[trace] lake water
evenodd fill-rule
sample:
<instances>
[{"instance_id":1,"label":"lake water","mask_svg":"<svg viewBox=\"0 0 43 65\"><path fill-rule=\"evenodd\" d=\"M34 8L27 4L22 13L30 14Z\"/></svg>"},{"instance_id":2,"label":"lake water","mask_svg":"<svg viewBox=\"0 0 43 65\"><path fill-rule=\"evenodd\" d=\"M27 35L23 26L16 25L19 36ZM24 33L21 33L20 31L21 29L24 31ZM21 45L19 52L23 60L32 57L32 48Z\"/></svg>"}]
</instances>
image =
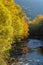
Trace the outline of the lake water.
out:
<instances>
[{"instance_id":1,"label":"lake water","mask_svg":"<svg viewBox=\"0 0 43 65\"><path fill-rule=\"evenodd\" d=\"M18 58L18 62L15 63L14 61L14 65L43 65L43 54L41 53L41 51L40 51L41 48L39 49L39 47L43 46L43 41L40 40L36 40L36 39L30 39L27 46L28 46L28 48L30 48L33 51L26 54L25 55L23 54L23 55L20 55L20 54L18 56L19 58ZM42 50L43 51L43 49ZM39 50L38 49L39 49Z\"/></svg>"},{"instance_id":2,"label":"lake water","mask_svg":"<svg viewBox=\"0 0 43 65\"><path fill-rule=\"evenodd\" d=\"M30 39L28 43L28 47L32 49L36 49L32 52L25 55L24 59L26 60L23 62L20 62L19 65L43 65L43 55L42 55L36 51L37 50L38 47L43 46L43 41L35 39ZM43 16L43 0L15 0L16 3L20 4L25 11L28 17L29 16L31 18L33 18L39 14L42 14ZM22 61L23 61L23 55L22 57Z\"/></svg>"}]
</instances>

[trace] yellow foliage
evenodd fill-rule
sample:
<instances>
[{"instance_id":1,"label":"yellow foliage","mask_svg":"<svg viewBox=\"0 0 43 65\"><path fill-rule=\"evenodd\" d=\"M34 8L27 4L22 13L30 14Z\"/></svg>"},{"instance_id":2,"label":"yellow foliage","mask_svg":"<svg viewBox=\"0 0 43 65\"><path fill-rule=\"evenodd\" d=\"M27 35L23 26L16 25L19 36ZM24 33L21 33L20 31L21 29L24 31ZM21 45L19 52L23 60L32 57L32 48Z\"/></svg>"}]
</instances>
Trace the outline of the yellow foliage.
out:
<instances>
[{"instance_id":1,"label":"yellow foliage","mask_svg":"<svg viewBox=\"0 0 43 65\"><path fill-rule=\"evenodd\" d=\"M13 24L14 30L14 38L18 40L20 40L22 38L27 37L28 33L28 25L23 18L25 18L26 15L23 11L21 7L17 4L16 4L10 0L10 2L7 0L4 1L4 0L3 1L4 4L9 10L11 13L13 22L12 20ZM7 2L8 2L8 3L7 4Z\"/></svg>"},{"instance_id":2,"label":"yellow foliage","mask_svg":"<svg viewBox=\"0 0 43 65\"><path fill-rule=\"evenodd\" d=\"M4 51L6 49L6 45L7 46L12 43L13 31L12 22L12 18L10 14L10 10L9 12L8 9L6 7L5 8L3 4L0 4L0 52Z\"/></svg>"},{"instance_id":3,"label":"yellow foliage","mask_svg":"<svg viewBox=\"0 0 43 65\"><path fill-rule=\"evenodd\" d=\"M21 12L22 9L18 4L15 4L14 2L12 2L12 0L9 1L8 0L3 0L3 3L11 11L12 15L14 15L14 16L16 15L17 16ZM14 1L14 0L13 1Z\"/></svg>"},{"instance_id":4,"label":"yellow foliage","mask_svg":"<svg viewBox=\"0 0 43 65\"><path fill-rule=\"evenodd\" d=\"M26 17L22 17L23 29L23 34L22 38L26 38L29 34L29 28Z\"/></svg>"},{"instance_id":5,"label":"yellow foliage","mask_svg":"<svg viewBox=\"0 0 43 65\"><path fill-rule=\"evenodd\" d=\"M0 65L6 65L5 61L4 61L4 56L5 58L8 56L9 56L9 51L8 54L7 53L4 53L5 51L7 51L8 48L12 48L10 47L13 40L13 36L15 41L20 41L23 38L27 37L28 36L28 25L25 18L26 18L26 14L24 12L22 12L22 8L18 4L14 4L14 0L9 0L9 1L8 0L2 0L2 1L0 1L0 53L4 53L5 54L5 56L2 54L2 57L0 56L0 58L1 60L0 60ZM1 55L1 54L0 55Z\"/></svg>"},{"instance_id":6,"label":"yellow foliage","mask_svg":"<svg viewBox=\"0 0 43 65\"><path fill-rule=\"evenodd\" d=\"M42 20L43 22L43 15L36 15L38 16L34 18L32 22L32 24L38 25L39 24L40 26L40 23L43 23Z\"/></svg>"},{"instance_id":7,"label":"yellow foliage","mask_svg":"<svg viewBox=\"0 0 43 65\"><path fill-rule=\"evenodd\" d=\"M37 18L36 16L34 20L38 20L36 21L40 20L39 21L43 19L43 15L38 15Z\"/></svg>"},{"instance_id":8,"label":"yellow foliage","mask_svg":"<svg viewBox=\"0 0 43 65\"><path fill-rule=\"evenodd\" d=\"M15 0L2 0L2 4L3 2L6 6L8 4L9 5L15 2L13 1Z\"/></svg>"},{"instance_id":9,"label":"yellow foliage","mask_svg":"<svg viewBox=\"0 0 43 65\"><path fill-rule=\"evenodd\" d=\"M7 65L5 61L0 57L0 65Z\"/></svg>"}]
</instances>

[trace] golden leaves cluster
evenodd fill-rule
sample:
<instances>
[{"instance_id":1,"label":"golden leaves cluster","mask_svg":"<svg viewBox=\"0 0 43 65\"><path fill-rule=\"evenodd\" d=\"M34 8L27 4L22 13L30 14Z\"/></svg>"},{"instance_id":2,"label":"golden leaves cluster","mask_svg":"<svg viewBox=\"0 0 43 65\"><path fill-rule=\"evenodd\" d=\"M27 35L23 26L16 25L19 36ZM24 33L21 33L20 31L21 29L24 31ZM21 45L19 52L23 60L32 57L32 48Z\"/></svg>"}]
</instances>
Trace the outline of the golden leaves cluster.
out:
<instances>
[{"instance_id":1,"label":"golden leaves cluster","mask_svg":"<svg viewBox=\"0 0 43 65\"><path fill-rule=\"evenodd\" d=\"M14 3L14 0L0 0L0 53L0 57L1 61L0 59L0 65L6 65L6 64L3 59L3 57L2 58L1 56L4 56L3 55L3 51L4 52L8 50L6 49L12 48L10 47L12 42L13 42L13 38L15 42L16 41L19 41L24 38L28 36L28 26L26 18L26 14L24 13L22 9L19 5ZM6 59L7 54L5 57ZM2 54L2 55L1 55L1 52ZM9 54L9 53L8 52L8 54ZM1 62L2 62L2 63L1 64Z\"/></svg>"},{"instance_id":2,"label":"golden leaves cluster","mask_svg":"<svg viewBox=\"0 0 43 65\"><path fill-rule=\"evenodd\" d=\"M4 5L0 3L0 52L3 48L3 51L7 45L8 46L10 44L11 44L13 36L13 31L12 22L12 18L10 14L10 11L5 7L4 6Z\"/></svg>"},{"instance_id":3,"label":"golden leaves cluster","mask_svg":"<svg viewBox=\"0 0 43 65\"><path fill-rule=\"evenodd\" d=\"M24 13L22 9L19 5L14 3L13 0L7 1L9 0L4 0L6 1L3 0L4 6L5 4L5 8L6 6L10 12L11 12L13 25L14 31L14 39L18 40L19 41L23 38L27 37L28 35L28 26L27 22L25 18L26 18L26 14Z\"/></svg>"}]
</instances>

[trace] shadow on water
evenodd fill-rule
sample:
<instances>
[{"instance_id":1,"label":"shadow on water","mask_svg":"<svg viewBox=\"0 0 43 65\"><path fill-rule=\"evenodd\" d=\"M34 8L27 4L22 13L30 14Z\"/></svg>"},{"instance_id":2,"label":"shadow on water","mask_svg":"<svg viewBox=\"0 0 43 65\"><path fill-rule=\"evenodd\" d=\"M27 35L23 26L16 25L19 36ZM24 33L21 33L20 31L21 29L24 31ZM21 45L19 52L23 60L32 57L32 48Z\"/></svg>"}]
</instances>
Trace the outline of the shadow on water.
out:
<instances>
[{"instance_id":1,"label":"shadow on water","mask_svg":"<svg viewBox=\"0 0 43 65\"><path fill-rule=\"evenodd\" d=\"M16 43L12 45L12 49L10 59L9 58L10 62L10 65L12 64L13 65L43 65L43 47L41 41L42 43L42 41L34 39L32 39L30 40L28 42L26 41L18 42L20 43L16 42Z\"/></svg>"}]
</instances>

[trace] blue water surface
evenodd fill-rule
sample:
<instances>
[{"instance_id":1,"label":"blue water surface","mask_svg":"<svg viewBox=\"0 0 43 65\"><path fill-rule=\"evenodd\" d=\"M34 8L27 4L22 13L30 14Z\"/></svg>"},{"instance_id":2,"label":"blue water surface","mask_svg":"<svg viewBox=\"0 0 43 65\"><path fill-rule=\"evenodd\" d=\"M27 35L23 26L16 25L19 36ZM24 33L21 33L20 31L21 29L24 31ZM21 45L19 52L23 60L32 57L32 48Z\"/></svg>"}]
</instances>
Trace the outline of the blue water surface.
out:
<instances>
[{"instance_id":1,"label":"blue water surface","mask_svg":"<svg viewBox=\"0 0 43 65\"><path fill-rule=\"evenodd\" d=\"M27 15L28 16L33 19L35 17L40 14L42 14L43 16L43 0L15 0L15 2L21 5L21 6L24 10ZM34 52L33 52L26 54L25 58L26 57L28 60L29 58L33 60L33 62L29 62L29 61L23 65L43 65L43 55L38 54L36 51ZM30 39L28 43L28 47L31 48L36 48L42 46L43 46L43 41L41 40L34 39ZM34 60L35 60L35 61L34 62ZM39 61L36 61L37 60Z\"/></svg>"},{"instance_id":2,"label":"blue water surface","mask_svg":"<svg viewBox=\"0 0 43 65\"><path fill-rule=\"evenodd\" d=\"M43 46L43 41L41 40L34 39L30 39L28 43L28 47L31 48L37 48L41 46Z\"/></svg>"}]
</instances>

